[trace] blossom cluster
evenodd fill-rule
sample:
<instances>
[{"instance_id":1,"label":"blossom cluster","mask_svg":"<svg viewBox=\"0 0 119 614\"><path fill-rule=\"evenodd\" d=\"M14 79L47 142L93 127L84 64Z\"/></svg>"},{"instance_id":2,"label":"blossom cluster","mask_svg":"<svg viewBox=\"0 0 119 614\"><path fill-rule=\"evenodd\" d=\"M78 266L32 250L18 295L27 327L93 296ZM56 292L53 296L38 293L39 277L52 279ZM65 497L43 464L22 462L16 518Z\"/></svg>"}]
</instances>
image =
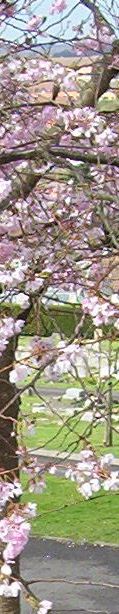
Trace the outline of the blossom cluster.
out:
<instances>
[{"instance_id":1,"label":"blossom cluster","mask_svg":"<svg viewBox=\"0 0 119 614\"><path fill-rule=\"evenodd\" d=\"M113 320L117 315L117 311L116 306L112 305L110 302L105 300L104 302L99 300L97 296L89 296L85 297L85 295L82 302L83 304L83 309L84 313L88 313L92 316L95 327L99 327L103 324L107 324Z\"/></svg>"},{"instance_id":2,"label":"blossom cluster","mask_svg":"<svg viewBox=\"0 0 119 614\"><path fill-rule=\"evenodd\" d=\"M79 456L79 460L75 468L69 467L66 471L65 476L68 480L69 477L71 480L76 482L78 491L85 499L89 499L93 494L99 492L102 488L106 491L114 491L114 492L119 490L119 471L112 470L111 467L113 465L114 457L112 454L107 454L97 459L96 454L90 449L85 449L80 452Z\"/></svg>"},{"instance_id":3,"label":"blossom cluster","mask_svg":"<svg viewBox=\"0 0 119 614\"><path fill-rule=\"evenodd\" d=\"M1 566L0 575L1 573L0 584L0 596L4 595L6 597L17 597L19 592L22 587L21 583L17 580L11 580L12 574L12 566L15 562L16 557L21 553L24 547L27 543L29 538L30 528L30 524L26 518L33 518L36 514L36 504L28 503L28 504L20 506L20 504L17 505L15 510L13 503L13 509L11 513L8 506L7 510L7 514L0 521L0 539L6 547L5 546L2 552L2 555L4 563ZM10 498L19 497L22 492L21 484L17 482L9 484L5 482L1 482L0 484L2 496L2 502L4 506Z\"/></svg>"},{"instance_id":4,"label":"blossom cluster","mask_svg":"<svg viewBox=\"0 0 119 614\"><path fill-rule=\"evenodd\" d=\"M33 338L31 343L27 345L25 357L19 361L16 351L16 361L10 373L9 380L13 383L22 382L25 377L32 374L33 376L33 368L37 372L40 368L43 369L46 380L57 380L61 375L69 372L75 376L75 368L78 359L81 354L82 357L82 349L77 341L71 344L69 344L64 341L60 341L55 345L54 339L53 334L50 339L44 341L37 336Z\"/></svg>"},{"instance_id":5,"label":"blossom cluster","mask_svg":"<svg viewBox=\"0 0 119 614\"><path fill-rule=\"evenodd\" d=\"M14 511L12 515L8 517L9 518L5 517L0 521L0 540L7 544L3 552L3 556L4 560L8 563L14 563L15 559L20 553L24 547L28 540L28 538L30 530L30 524L26 521L25 521L21 515Z\"/></svg>"},{"instance_id":6,"label":"blossom cluster","mask_svg":"<svg viewBox=\"0 0 119 614\"><path fill-rule=\"evenodd\" d=\"M114 39L114 34L110 32L110 29L108 25L104 24L96 25L93 18L93 20L92 25L88 34L89 35L85 37L83 32L83 36L78 39L75 44L75 49L78 55L81 55L91 50L95 53L96 52L104 52L106 48L108 49L111 45ZM78 33L78 25L77 27L77 35ZM79 33L80 35L80 30Z\"/></svg>"},{"instance_id":7,"label":"blossom cluster","mask_svg":"<svg viewBox=\"0 0 119 614\"><path fill-rule=\"evenodd\" d=\"M3 317L0 322L0 355L3 353L6 348L6 347L9 342L10 338L11 338L19 334L24 324L24 321L20 319L19 318L16 322L12 317Z\"/></svg>"},{"instance_id":8,"label":"blossom cluster","mask_svg":"<svg viewBox=\"0 0 119 614\"><path fill-rule=\"evenodd\" d=\"M6 180L1 177L0 180L0 200L5 199L9 194L11 190L11 182L10 180Z\"/></svg>"},{"instance_id":9,"label":"blossom cluster","mask_svg":"<svg viewBox=\"0 0 119 614\"><path fill-rule=\"evenodd\" d=\"M7 19L13 16L15 11L15 6L14 2L7 0L3 0L1 1L0 12L0 25L2 25L2 20L3 22Z\"/></svg>"},{"instance_id":10,"label":"blossom cluster","mask_svg":"<svg viewBox=\"0 0 119 614\"><path fill-rule=\"evenodd\" d=\"M67 4L66 0L54 0L52 3L51 8L50 10L51 14L60 13L58 14L62 13L62 11L66 10L67 6Z\"/></svg>"},{"instance_id":11,"label":"blossom cluster","mask_svg":"<svg viewBox=\"0 0 119 614\"><path fill-rule=\"evenodd\" d=\"M22 489L20 483L16 480L13 482L9 482L5 480L1 480L0 483L0 510L1 512L8 500L9 501L10 499L14 499L14 497L19 497L22 493Z\"/></svg>"}]
</instances>

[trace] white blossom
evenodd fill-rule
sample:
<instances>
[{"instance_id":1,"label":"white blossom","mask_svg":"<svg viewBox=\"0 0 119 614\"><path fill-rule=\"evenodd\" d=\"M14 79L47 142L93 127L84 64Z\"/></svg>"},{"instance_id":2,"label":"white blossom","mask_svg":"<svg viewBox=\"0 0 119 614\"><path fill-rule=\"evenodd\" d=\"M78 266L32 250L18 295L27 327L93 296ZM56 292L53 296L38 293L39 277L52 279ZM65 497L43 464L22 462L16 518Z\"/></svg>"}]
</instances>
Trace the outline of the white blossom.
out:
<instances>
[{"instance_id":1,"label":"white blossom","mask_svg":"<svg viewBox=\"0 0 119 614\"><path fill-rule=\"evenodd\" d=\"M22 488L20 482L19 483L16 479L16 481L14 481L14 496L17 497L21 496L23 491L22 492Z\"/></svg>"},{"instance_id":2,"label":"white blossom","mask_svg":"<svg viewBox=\"0 0 119 614\"><path fill-rule=\"evenodd\" d=\"M18 364L10 373L10 374L9 378L11 383L14 383L22 381L31 371L30 368L25 365L22 365Z\"/></svg>"},{"instance_id":3,"label":"white blossom","mask_svg":"<svg viewBox=\"0 0 119 614\"><path fill-rule=\"evenodd\" d=\"M49 469L49 473L52 475L54 475L56 472L56 466L55 465L53 466Z\"/></svg>"},{"instance_id":4,"label":"white blossom","mask_svg":"<svg viewBox=\"0 0 119 614\"><path fill-rule=\"evenodd\" d=\"M52 609L52 602L45 600L44 600L40 602L40 606L37 612L37 614L48 614L46 613Z\"/></svg>"},{"instance_id":5,"label":"white blossom","mask_svg":"<svg viewBox=\"0 0 119 614\"><path fill-rule=\"evenodd\" d=\"M17 597L19 593L20 589L21 591L21 586L19 582L18 581L14 581L10 584L6 581L0 584L0 596L4 596L3 595L8 598L11 597Z\"/></svg>"},{"instance_id":6,"label":"white blossom","mask_svg":"<svg viewBox=\"0 0 119 614\"><path fill-rule=\"evenodd\" d=\"M119 472L117 471L113 471L110 473L110 477L105 480L103 486L104 490L109 491L107 490L117 491L119 488Z\"/></svg>"},{"instance_id":7,"label":"white blossom","mask_svg":"<svg viewBox=\"0 0 119 614\"><path fill-rule=\"evenodd\" d=\"M6 576L10 576L12 572L12 570L10 566L11 565L9 565L6 563L4 563L1 568L1 573Z\"/></svg>"},{"instance_id":8,"label":"white blossom","mask_svg":"<svg viewBox=\"0 0 119 614\"><path fill-rule=\"evenodd\" d=\"M13 597L17 597L19 593L20 589L21 591L21 586L19 582L18 581L14 581L10 586L11 588L11 593Z\"/></svg>"},{"instance_id":9,"label":"white blossom","mask_svg":"<svg viewBox=\"0 0 119 614\"><path fill-rule=\"evenodd\" d=\"M36 516L37 506L37 505L38 504L29 502L26 507L25 510L28 515L32 518Z\"/></svg>"},{"instance_id":10,"label":"white blossom","mask_svg":"<svg viewBox=\"0 0 119 614\"><path fill-rule=\"evenodd\" d=\"M23 308L27 308L29 305L29 298L26 294L21 292L21 293L18 294L17 297L18 302L19 306Z\"/></svg>"},{"instance_id":11,"label":"white blossom","mask_svg":"<svg viewBox=\"0 0 119 614\"><path fill-rule=\"evenodd\" d=\"M111 296L111 300L110 298L112 304L117 305L119 305L119 295L117 293L113 293Z\"/></svg>"},{"instance_id":12,"label":"white blossom","mask_svg":"<svg viewBox=\"0 0 119 614\"><path fill-rule=\"evenodd\" d=\"M85 499L89 499L92 495L92 490L90 482L86 482L81 485L83 486L80 486L80 492Z\"/></svg>"},{"instance_id":13,"label":"white blossom","mask_svg":"<svg viewBox=\"0 0 119 614\"><path fill-rule=\"evenodd\" d=\"M101 456L100 463L100 464L102 468L108 465L109 466L113 463L114 459L114 455L110 453L105 454L102 458Z\"/></svg>"},{"instance_id":14,"label":"white blossom","mask_svg":"<svg viewBox=\"0 0 119 614\"><path fill-rule=\"evenodd\" d=\"M71 478L72 470L71 468L68 468L65 473L65 475L66 479Z\"/></svg>"}]
</instances>

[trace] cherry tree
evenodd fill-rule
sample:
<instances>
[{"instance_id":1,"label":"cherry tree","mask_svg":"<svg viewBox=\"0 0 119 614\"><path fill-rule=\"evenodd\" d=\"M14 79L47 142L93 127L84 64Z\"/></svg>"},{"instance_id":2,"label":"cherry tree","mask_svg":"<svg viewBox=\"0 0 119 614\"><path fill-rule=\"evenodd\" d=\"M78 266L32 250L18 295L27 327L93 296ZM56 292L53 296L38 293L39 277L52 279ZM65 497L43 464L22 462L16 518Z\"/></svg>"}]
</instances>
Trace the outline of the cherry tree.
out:
<instances>
[{"instance_id":1,"label":"cherry tree","mask_svg":"<svg viewBox=\"0 0 119 614\"><path fill-rule=\"evenodd\" d=\"M89 406L92 412L92 421L81 437L81 449L78 466L72 471L70 465L65 477L75 480L79 493L87 499L102 488L116 491L119 487L119 475L111 471L112 456L108 455L99 458L88 442L97 418L103 418L100 407L103 402L108 436L111 436L112 383L116 381L118 366L118 352L114 361L111 356L113 341L118 338L119 322L119 305L117 281L119 264L118 255L119 240L118 214L119 166L118 135L118 75L119 67L117 6L110 4L105 16L99 6L89 0L82 0L69 7L65 0L56 0L49 3L50 16L36 14L34 1L14 2L3 0L0 8L1 45L0 82L0 99L1 117L0 138L1 142L0 159L0 280L1 293L0 306L0 379L1 385L0 408L0 504L1 508L0 531L1 549L0 612L14 614L20 612L20 593L22 589L29 604L39 614L44 614L53 607L50 602L38 600L19 572L19 557L29 538L31 527L31 519L37 512L35 504L30 504L30 492L44 489L44 482L37 464L37 458L27 449L22 428L21 400L24 394L30 388L38 395L38 380L43 373L46 381L58 381L62 375L69 374L80 381L85 393L84 414ZM43 340L40 333L40 314L44 299L50 287L80 294L81 314L76 323L74 332L67 340L59 329L60 337L56 342L53 335ZM94 394L90 393L78 366L79 358L85 364L89 378L94 376L86 354L82 334L82 328L87 315L91 317L99 342L98 331L102 330L102 340L108 338L110 351L106 375L98 372ZM19 356L18 341L31 312L36 323L36 334L28 345L24 357ZM69 66L55 56L55 46L59 42L62 56L62 45L68 44L74 56ZM20 498L23 490L19 473L24 471L27 477L28 504L21 503ZM106 114L105 103L108 89L110 93L110 111ZM14 315L13 295L19 306L19 314ZM86 9L85 18L81 19L81 9L84 5ZM79 11L79 22L75 23L75 10ZM32 427L32 422L27 415L26 424ZM95 336L91 343L94 348L97 341ZM106 283L110 292L106 293Z\"/></svg>"}]
</instances>

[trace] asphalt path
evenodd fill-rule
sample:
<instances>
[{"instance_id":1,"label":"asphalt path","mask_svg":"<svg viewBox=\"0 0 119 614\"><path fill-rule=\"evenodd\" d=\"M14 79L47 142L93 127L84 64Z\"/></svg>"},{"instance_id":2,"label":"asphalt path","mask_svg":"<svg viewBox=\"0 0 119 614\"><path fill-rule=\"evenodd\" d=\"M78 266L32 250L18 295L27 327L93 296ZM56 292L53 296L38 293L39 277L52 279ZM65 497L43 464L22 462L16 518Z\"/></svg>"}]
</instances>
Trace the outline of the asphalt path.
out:
<instances>
[{"instance_id":1,"label":"asphalt path","mask_svg":"<svg viewBox=\"0 0 119 614\"><path fill-rule=\"evenodd\" d=\"M24 550L21 563L21 572L26 580L41 579L41 582L34 585L30 584L31 588L40 599L47 599L53 602L53 614L119 614L119 548L101 546L94 546L86 544L78 546L69 541L64 543L56 540L35 538L31 538L27 546ZM31 614L31 609L26 603L22 603L21 614ZM79 536L80 534L80 525L79 527Z\"/></svg>"},{"instance_id":2,"label":"asphalt path","mask_svg":"<svg viewBox=\"0 0 119 614\"><path fill-rule=\"evenodd\" d=\"M45 386L47 387L36 386L36 388L41 395L42 396L46 397L47 396L55 398L55 397L59 397L59 398L66 393L67 388L68 390L68 385L64 387L57 387Z\"/></svg>"},{"instance_id":3,"label":"asphalt path","mask_svg":"<svg viewBox=\"0 0 119 614\"><path fill-rule=\"evenodd\" d=\"M44 387L40 386L36 386L36 387L41 395L41 396L48 397L46 396L54 398L59 397L59 398L66 393L66 390L69 389L68 383L65 387L58 387L52 386L54 387L48 386ZM119 402L119 391L117 390L113 390L112 392L112 396L114 401ZM79 391L81 391L83 390L79 388ZM73 384L72 387L73 389ZM75 391L75 386L74 389Z\"/></svg>"}]
</instances>

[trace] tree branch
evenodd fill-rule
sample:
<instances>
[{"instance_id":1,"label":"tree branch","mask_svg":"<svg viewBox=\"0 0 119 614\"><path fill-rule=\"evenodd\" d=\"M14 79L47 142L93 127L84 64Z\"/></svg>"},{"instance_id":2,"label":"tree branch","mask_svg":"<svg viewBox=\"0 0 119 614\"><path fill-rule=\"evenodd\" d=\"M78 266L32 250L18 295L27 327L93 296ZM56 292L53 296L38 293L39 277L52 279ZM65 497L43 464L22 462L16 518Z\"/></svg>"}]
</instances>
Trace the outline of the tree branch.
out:
<instances>
[{"instance_id":1,"label":"tree branch","mask_svg":"<svg viewBox=\"0 0 119 614\"><path fill-rule=\"evenodd\" d=\"M110 157L98 152L97 154L93 153L83 153L77 148L68 149L60 146L56 147L54 145L50 147L49 148L48 152L52 155L63 158L76 161L88 162L94 164L99 165L99 163L104 165L108 165L119 167L119 157Z\"/></svg>"},{"instance_id":2,"label":"tree branch","mask_svg":"<svg viewBox=\"0 0 119 614\"><path fill-rule=\"evenodd\" d=\"M96 6L96 3L91 0L80 0L80 4L82 4L88 8L93 14L98 22L100 24L108 26L109 30L110 30L110 34L114 34L115 36L115 31L113 27L108 21L102 14L98 6Z\"/></svg>"},{"instance_id":3,"label":"tree branch","mask_svg":"<svg viewBox=\"0 0 119 614\"><path fill-rule=\"evenodd\" d=\"M69 149L65 147L52 145L47 145L47 152L44 148L31 149L27 151L24 150L18 151L3 152L0 156L0 165L2 166L6 164L9 164L15 161L24 160L33 160L37 159L38 162L42 160L43 163L48 162L48 154L52 156L53 160L57 157L77 161L87 162L98 165L99 164L115 166L119 168L119 157L117 156L111 157L99 152L95 153L83 153L79 149L74 147ZM34 185L34 181L37 182L39 178L43 177L43 172L36 173L29 169L30 185L30 192ZM25 195L29 194L29 186L27 185L28 179L27 176L27 181L24 189L23 185L23 191ZM26 194L24 191L26 189ZM28 194L27 193L28 189Z\"/></svg>"},{"instance_id":4,"label":"tree branch","mask_svg":"<svg viewBox=\"0 0 119 614\"><path fill-rule=\"evenodd\" d=\"M39 180L46 176L49 171L49 166L48 169L46 167L46 171L44 171L37 173L30 168L25 172L25 176L24 177L21 173L21 176L16 175L18 176L12 181L12 187L10 192L7 197L0 202L0 212L10 207L11 205L11 200L12 198L12 203L22 196L24 200L25 199L29 196L30 192L35 188ZM16 152L13 152L14 156L16 154L17 156ZM20 154L22 153L18 151L18 156L19 156L19 152ZM52 162L51 164L51 169L52 167ZM24 159L23 157L20 159ZM8 156L9 158L9 153Z\"/></svg>"}]
</instances>

